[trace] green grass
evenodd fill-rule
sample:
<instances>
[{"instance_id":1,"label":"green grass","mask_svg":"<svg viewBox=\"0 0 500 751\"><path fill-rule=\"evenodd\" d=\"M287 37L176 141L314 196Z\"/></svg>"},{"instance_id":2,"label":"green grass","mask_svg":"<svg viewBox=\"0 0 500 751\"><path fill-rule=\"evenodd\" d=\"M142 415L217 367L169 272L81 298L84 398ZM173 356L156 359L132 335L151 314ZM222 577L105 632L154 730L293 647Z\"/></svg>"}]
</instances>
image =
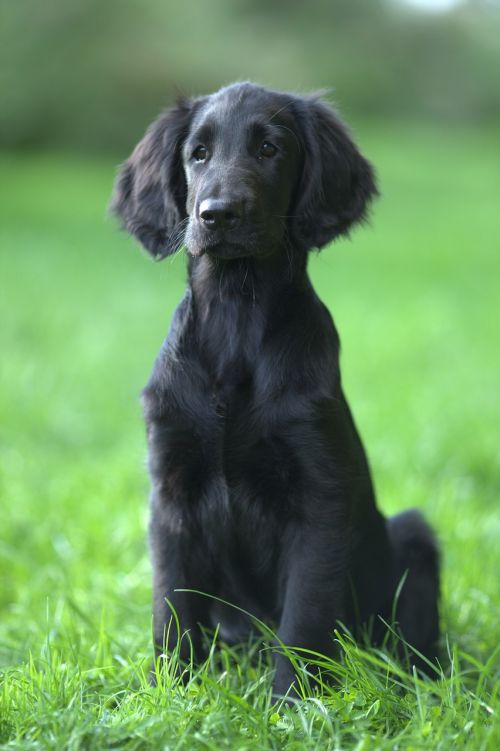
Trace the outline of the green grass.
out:
<instances>
[{"instance_id":1,"label":"green grass","mask_svg":"<svg viewBox=\"0 0 500 751\"><path fill-rule=\"evenodd\" d=\"M269 650L255 643L233 650L216 648L210 661L195 671L186 686L167 674L160 689L149 689L145 677L150 656L150 573L146 547L147 489L144 436L138 397L184 284L183 257L157 265L147 261L104 214L115 166L110 162L57 155L0 158L0 318L0 492L1 514L0 569L0 746L12 749L342 749L499 748L500 534L500 388L499 311L500 289L500 157L497 134L375 125L362 131L365 149L378 166L383 196L375 209L371 226L310 260L315 287L332 310L343 341L342 367L345 386L371 459L381 507L389 514L413 505L421 507L438 531L444 551L443 618L445 658L442 677L433 683L403 674L386 656L358 648L342 636L335 688L319 687L293 709L271 703Z\"/></svg>"}]
</instances>

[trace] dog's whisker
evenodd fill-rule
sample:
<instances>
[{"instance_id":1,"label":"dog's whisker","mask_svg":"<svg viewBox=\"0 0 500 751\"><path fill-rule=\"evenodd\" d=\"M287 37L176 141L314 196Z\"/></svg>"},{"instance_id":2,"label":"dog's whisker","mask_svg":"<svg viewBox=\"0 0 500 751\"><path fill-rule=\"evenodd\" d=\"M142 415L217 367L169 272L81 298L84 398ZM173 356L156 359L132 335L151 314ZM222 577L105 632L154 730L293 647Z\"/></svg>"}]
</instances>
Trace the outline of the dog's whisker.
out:
<instances>
[{"instance_id":1,"label":"dog's whisker","mask_svg":"<svg viewBox=\"0 0 500 751\"><path fill-rule=\"evenodd\" d=\"M290 99L290 100L286 102L286 103L273 113L273 115L269 118L269 122L270 122L279 114L287 108L294 103L295 99Z\"/></svg>"},{"instance_id":2,"label":"dog's whisker","mask_svg":"<svg viewBox=\"0 0 500 751\"><path fill-rule=\"evenodd\" d=\"M184 237L189 218L187 217L179 222L173 229L171 233L167 236L166 245L169 248L175 249L169 253L174 257L182 250Z\"/></svg>"},{"instance_id":3,"label":"dog's whisker","mask_svg":"<svg viewBox=\"0 0 500 751\"><path fill-rule=\"evenodd\" d=\"M287 131L292 134L298 146L299 152L300 154L302 151L302 144L299 138L295 132L290 128L282 124L274 124L274 127L276 127Z\"/></svg>"}]
</instances>

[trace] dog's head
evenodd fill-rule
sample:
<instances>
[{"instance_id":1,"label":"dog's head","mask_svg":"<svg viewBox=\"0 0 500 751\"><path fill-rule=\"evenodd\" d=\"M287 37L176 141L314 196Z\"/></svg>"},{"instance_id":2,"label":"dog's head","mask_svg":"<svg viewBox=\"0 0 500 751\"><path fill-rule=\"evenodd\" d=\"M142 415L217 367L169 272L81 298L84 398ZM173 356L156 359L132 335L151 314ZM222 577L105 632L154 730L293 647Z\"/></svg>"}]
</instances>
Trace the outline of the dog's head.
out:
<instances>
[{"instance_id":1,"label":"dog's head","mask_svg":"<svg viewBox=\"0 0 500 751\"><path fill-rule=\"evenodd\" d=\"M152 255L161 258L173 253L184 243L192 256L205 254L229 258L271 253L286 243L302 249L324 246L365 218L369 203L377 193L372 167L356 148L345 127L333 110L317 98L270 91L250 83L239 83L225 88L210 96L180 101L153 123L122 168L116 183L111 209L121 217L124 227L137 238Z\"/></svg>"}]
</instances>

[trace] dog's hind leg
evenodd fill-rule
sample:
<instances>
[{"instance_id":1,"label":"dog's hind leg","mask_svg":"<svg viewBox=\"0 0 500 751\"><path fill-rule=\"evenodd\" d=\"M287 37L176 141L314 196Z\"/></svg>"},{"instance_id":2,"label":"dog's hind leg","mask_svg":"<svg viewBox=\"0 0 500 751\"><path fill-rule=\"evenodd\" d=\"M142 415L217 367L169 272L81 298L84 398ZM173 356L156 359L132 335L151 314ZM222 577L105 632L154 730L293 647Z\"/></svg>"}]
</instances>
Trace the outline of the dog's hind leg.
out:
<instances>
[{"instance_id":1,"label":"dog's hind leg","mask_svg":"<svg viewBox=\"0 0 500 751\"><path fill-rule=\"evenodd\" d=\"M440 558L438 545L434 533L418 509L410 509L387 520L387 527L394 558L395 591L394 614L397 627L405 640L428 660L433 661L436 656L439 633ZM430 674L434 671L409 648L406 654L410 663ZM401 644L400 651L404 657L406 651Z\"/></svg>"}]
</instances>

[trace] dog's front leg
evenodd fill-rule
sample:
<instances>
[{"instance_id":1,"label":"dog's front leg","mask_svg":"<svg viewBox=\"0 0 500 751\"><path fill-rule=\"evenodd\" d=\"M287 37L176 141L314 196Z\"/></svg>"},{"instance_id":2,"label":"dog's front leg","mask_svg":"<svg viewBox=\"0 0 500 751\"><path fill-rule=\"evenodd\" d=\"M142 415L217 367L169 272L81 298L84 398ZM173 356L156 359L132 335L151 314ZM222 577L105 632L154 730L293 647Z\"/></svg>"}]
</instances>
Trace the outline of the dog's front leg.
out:
<instances>
[{"instance_id":1,"label":"dog's front leg","mask_svg":"<svg viewBox=\"0 0 500 751\"><path fill-rule=\"evenodd\" d=\"M207 581L198 559L200 552L200 541L195 541L186 530L166 527L164 509L156 507L154 500L152 505L149 537L153 570L153 623L155 654L156 658L165 651L168 655L177 650L181 661L188 661L192 655L198 662L204 655L200 625L208 625L208 599L198 594L181 590L208 591Z\"/></svg>"},{"instance_id":2,"label":"dog's front leg","mask_svg":"<svg viewBox=\"0 0 500 751\"><path fill-rule=\"evenodd\" d=\"M297 657L307 663L307 653L301 650L309 650L330 656L335 652L332 632L338 619L342 619L344 614L349 552L349 525L338 516L333 532L329 523L321 529L316 527L300 528L297 532L292 546L288 553L285 596L278 634L280 642L291 649L298 648ZM273 690L278 697L284 695L295 681L296 676L292 663L279 647Z\"/></svg>"},{"instance_id":3,"label":"dog's front leg","mask_svg":"<svg viewBox=\"0 0 500 751\"><path fill-rule=\"evenodd\" d=\"M152 422L148 426L149 461L153 490L151 496L149 538L153 575L153 614L155 653L157 657L164 651L171 653L178 648L181 661L189 660L192 651L197 661L204 656L201 626L209 626L210 599L199 594L179 590L213 591L210 558L199 516L199 507L201 491L200 478L204 476L201 444L194 433L165 420Z\"/></svg>"}]
</instances>

